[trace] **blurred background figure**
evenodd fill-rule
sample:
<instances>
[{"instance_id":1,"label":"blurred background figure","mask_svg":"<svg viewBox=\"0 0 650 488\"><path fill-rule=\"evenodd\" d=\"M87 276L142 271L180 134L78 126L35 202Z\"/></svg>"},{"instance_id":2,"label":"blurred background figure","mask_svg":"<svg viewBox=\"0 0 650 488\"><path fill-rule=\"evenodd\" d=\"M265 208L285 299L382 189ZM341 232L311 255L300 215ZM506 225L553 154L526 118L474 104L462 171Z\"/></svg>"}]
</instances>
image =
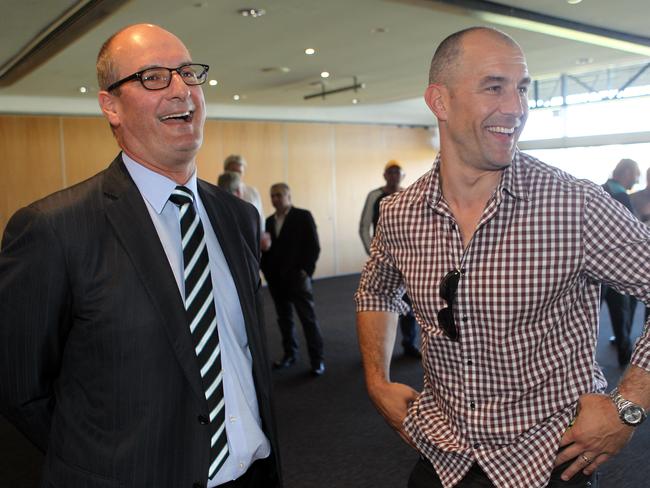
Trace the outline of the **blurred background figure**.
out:
<instances>
[{"instance_id":1,"label":"blurred background figure","mask_svg":"<svg viewBox=\"0 0 650 488\"><path fill-rule=\"evenodd\" d=\"M240 187L242 199L254 205L257 209L260 215L261 220L264 221L264 215L262 203L260 195L257 189L244 183L243 179L247 163L243 156L236 154L232 154L225 158L223 168L225 172L234 172L239 174L241 179Z\"/></svg>"},{"instance_id":2,"label":"blurred background figure","mask_svg":"<svg viewBox=\"0 0 650 488\"><path fill-rule=\"evenodd\" d=\"M635 213L642 222L650 226L650 167L646 172L646 187L643 189L631 194L630 199ZM645 320L646 322L650 313L650 308L646 306L645 309Z\"/></svg>"},{"instance_id":3,"label":"blurred background figure","mask_svg":"<svg viewBox=\"0 0 650 488\"><path fill-rule=\"evenodd\" d=\"M405 174L399 162L395 160L390 160L385 164L383 176L385 181L385 185L370 192L367 197L362 213L359 226L359 233L366 252L370 256L370 246L379 218L379 205L381 200L390 195L402 190L401 183L404 178ZM417 338L417 324L412 309L408 313L400 316L399 323L402 336L402 343L404 355L417 358L422 357L416 344ZM403 299L411 308L411 302L408 295L404 294Z\"/></svg>"},{"instance_id":4,"label":"blurred background figure","mask_svg":"<svg viewBox=\"0 0 650 488\"><path fill-rule=\"evenodd\" d=\"M217 185L229 193L241 198L241 178L239 173L233 172L229 170L218 176Z\"/></svg>"},{"instance_id":5,"label":"blurred background figure","mask_svg":"<svg viewBox=\"0 0 650 488\"><path fill-rule=\"evenodd\" d=\"M601 297L606 301L609 311L612 327L614 334L610 339L617 347L619 365L624 366L628 364L632 353L632 348L630 337L636 305L636 299L629 295L622 294L609 287L603 285L601 289ZM627 208L630 212L635 213L630 197L627 192L639 181L640 171L636 161L624 158L620 160L613 171L612 176L603 186L606 192Z\"/></svg>"},{"instance_id":6,"label":"blurred background figure","mask_svg":"<svg viewBox=\"0 0 650 488\"><path fill-rule=\"evenodd\" d=\"M260 217L261 241L261 250L264 251L268 249L271 243L270 236L264 230L264 215L262 203L260 195L257 189L244 183L243 178L247 164L246 160L242 155L232 154L224 159L224 174L229 173L235 173L239 175L239 191L237 195L244 200L254 205L258 212ZM232 183L232 176L227 177Z\"/></svg>"},{"instance_id":7,"label":"blurred background figure","mask_svg":"<svg viewBox=\"0 0 650 488\"><path fill-rule=\"evenodd\" d=\"M312 285L312 277L320 251L320 247L315 222L311 213L307 210L292 207L289 185L283 183L276 183L270 189L271 200L276 212L266 219L266 230L271 236L272 243L270 249L262 254L261 268L267 281L276 310L278 323L281 333L284 353L282 359L273 363L273 369L283 369L292 366L296 361L298 346L293 318L292 303L302 325L310 358L311 373L316 376L322 375L325 369L323 358L323 341L321 332L315 313Z\"/></svg>"}]
</instances>

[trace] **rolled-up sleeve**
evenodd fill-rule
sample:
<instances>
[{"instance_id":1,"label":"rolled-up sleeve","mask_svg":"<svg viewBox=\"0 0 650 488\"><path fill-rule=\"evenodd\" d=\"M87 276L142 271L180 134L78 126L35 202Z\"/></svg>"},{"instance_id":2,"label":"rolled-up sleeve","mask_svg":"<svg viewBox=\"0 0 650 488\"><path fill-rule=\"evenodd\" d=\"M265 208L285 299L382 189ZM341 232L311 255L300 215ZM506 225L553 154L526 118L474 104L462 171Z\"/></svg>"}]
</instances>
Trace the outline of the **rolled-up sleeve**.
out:
<instances>
[{"instance_id":1,"label":"rolled-up sleeve","mask_svg":"<svg viewBox=\"0 0 650 488\"><path fill-rule=\"evenodd\" d=\"M356 311L379 311L394 312L400 314L408 313L409 307L402 299L405 292L405 287L401 273L397 268L391 255L384 230L384 220L380 212L380 217L370 251L370 258L363 267L359 286L355 295Z\"/></svg>"},{"instance_id":2,"label":"rolled-up sleeve","mask_svg":"<svg viewBox=\"0 0 650 488\"><path fill-rule=\"evenodd\" d=\"M650 228L638 220L621 204L615 201L603 191L587 202L585 212L585 230L584 234L585 268L589 277L615 289L620 292L634 296L648 306L650 302ZM650 333L648 320L645 324L642 334L637 343L631 359L631 363L650 372Z\"/></svg>"}]
</instances>

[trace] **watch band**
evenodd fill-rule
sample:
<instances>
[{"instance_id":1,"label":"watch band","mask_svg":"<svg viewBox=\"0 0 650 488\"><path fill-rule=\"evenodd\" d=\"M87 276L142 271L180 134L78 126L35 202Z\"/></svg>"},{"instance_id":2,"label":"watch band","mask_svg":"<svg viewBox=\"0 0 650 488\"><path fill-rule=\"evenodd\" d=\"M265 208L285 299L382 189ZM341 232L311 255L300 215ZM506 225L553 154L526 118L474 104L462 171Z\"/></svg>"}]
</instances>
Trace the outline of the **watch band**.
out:
<instances>
[{"instance_id":1,"label":"watch band","mask_svg":"<svg viewBox=\"0 0 650 488\"><path fill-rule=\"evenodd\" d=\"M609 395L618 411L619 417L624 424L635 427L641 424L646 419L647 415L644 408L640 405L626 399L621 395L617 387L611 391Z\"/></svg>"}]
</instances>

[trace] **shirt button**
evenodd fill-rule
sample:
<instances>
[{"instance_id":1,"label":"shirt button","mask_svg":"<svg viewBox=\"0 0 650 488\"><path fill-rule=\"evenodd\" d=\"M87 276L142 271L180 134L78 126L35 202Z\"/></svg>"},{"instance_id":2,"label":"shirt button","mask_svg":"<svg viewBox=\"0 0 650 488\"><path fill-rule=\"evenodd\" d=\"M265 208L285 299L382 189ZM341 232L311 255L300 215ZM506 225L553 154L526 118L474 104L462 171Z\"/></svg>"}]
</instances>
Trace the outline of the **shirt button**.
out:
<instances>
[{"instance_id":1,"label":"shirt button","mask_svg":"<svg viewBox=\"0 0 650 488\"><path fill-rule=\"evenodd\" d=\"M237 419L237 417L235 416L231 416L230 415L229 420L231 423L236 421Z\"/></svg>"},{"instance_id":2,"label":"shirt button","mask_svg":"<svg viewBox=\"0 0 650 488\"><path fill-rule=\"evenodd\" d=\"M481 444L477 442L473 444L473 448L475 449L479 449L481 445L479 445Z\"/></svg>"},{"instance_id":3,"label":"shirt button","mask_svg":"<svg viewBox=\"0 0 650 488\"><path fill-rule=\"evenodd\" d=\"M466 363L468 366L472 366L473 365L473 361L470 359L469 360L468 359Z\"/></svg>"},{"instance_id":4,"label":"shirt button","mask_svg":"<svg viewBox=\"0 0 650 488\"><path fill-rule=\"evenodd\" d=\"M244 469L244 465L243 463L239 463L239 467L240 469Z\"/></svg>"},{"instance_id":5,"label":"shirt button","mask_svg":"<svg viewBox=\"0 0 650 488\"><path fill-rule=\"evenodd\" d=\"M470 407L473 412L476 408L476 405L474 401L471 401L470 403Z\"/></svg>"},{"instance_id":6,"label":"shirt button","mask_svg":"<svg viewBox=\"0 0 650 488\"><path fill-rule=\"evenodd\" d=\"M210 422L208 417L204 415L199 415L198 418L199 423L202 425L206 425Z\"/></svg>"},{"instance_id":7,"label":"shirt button","mask_svg":"<svg viewBox=\"0 0 650 488\"><path fill-rule=\"evenodd\" d=\"M469 317L466 315L465 314L462 318L462 320L466 322L467 321L469 320Z\"/></svg>"}]
</instances>

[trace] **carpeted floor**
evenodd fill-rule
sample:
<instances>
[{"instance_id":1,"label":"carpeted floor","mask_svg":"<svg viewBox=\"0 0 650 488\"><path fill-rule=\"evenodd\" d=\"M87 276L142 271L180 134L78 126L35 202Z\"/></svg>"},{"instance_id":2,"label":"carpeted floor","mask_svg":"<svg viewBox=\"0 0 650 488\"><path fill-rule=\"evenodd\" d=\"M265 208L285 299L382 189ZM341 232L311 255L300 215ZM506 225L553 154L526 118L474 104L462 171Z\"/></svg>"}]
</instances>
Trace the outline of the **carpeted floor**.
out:
<instances>
[{"instance_id":1,"label":"carpeted floor","mask_svg":"<svg viewBox=\"0 0 650 488\"><path fill-rule=\"evenodd\" d=\"M314 285L318 313L325 338L327 370L322 378L312 378L308 373L308 361L303 343L301 358L295 366L285 371L274 372L276 401L286 488L403 488L418 455L395 435L377 413L366 396L354 327L354 308L352 298L358 279L358 275L319 280ZM0 488L31 488L36 486L42 456L5 421L0 417ZM602 470L600 488L650 488L650 464L644 459L650 450L650 422L641 426L630 444ZM621 372L617 365L614 348L606 341L611 332L606 306L603 309L598 354L598 359L612 385L616 383ZM417 388L421 387L421 369L418 361L401 357L397 348L392 367L392 378ZM274 322L274 313L270 297L266 294L265 301L270 353L275 358L281 355L279 335ZM642 325L642 307L638 306L633 336L639 335Z\"/></svg>"}]
</instances>

